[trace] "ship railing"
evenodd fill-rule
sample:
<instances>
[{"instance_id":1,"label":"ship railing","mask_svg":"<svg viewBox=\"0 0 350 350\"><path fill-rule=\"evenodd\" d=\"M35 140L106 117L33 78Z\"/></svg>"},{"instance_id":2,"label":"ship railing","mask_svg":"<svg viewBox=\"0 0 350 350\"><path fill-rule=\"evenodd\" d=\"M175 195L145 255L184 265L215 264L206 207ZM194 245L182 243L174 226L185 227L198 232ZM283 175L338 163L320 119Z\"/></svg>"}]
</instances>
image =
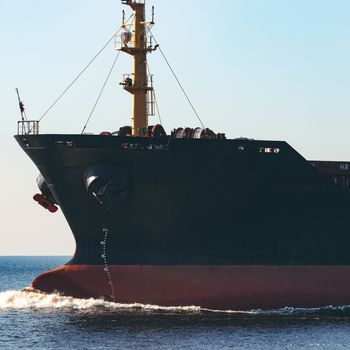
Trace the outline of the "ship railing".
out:
<instances>
[{"instance_id":1,"label":"ship railing","mask_svg":"<svg viewBox=\"0 0 350 350\"><path fill-rule=\"evenodd\" d=\"M134 74L132 73L127 73L122 75L122 82L121 84L126 86L127 87L132 87L134 84ZM153 88L153 74L147 74L146 77L146 85L145 87L149 88Z\"/></svg>"},{"instance_id":2,"label":"ship railing","mask_svg":"<svg viewBox=\"0 0 350 350\"><path fill-rule=\"evenodd\" d=\"M145 4L145 0L121 0L122 4L128 5L133 3L140 4Z\"/></svg>"},{"instance_id":3,"label":"ship railing","mask_svg":"<svg viewBox=\"0 0 350 350\"><path fill-rule=\"evenodd\" d=\"M119 35L115 35L114 40L114 46L116 50L119 50L125 48L131 48L131 49L135 48L134 43L134 35L132 34L130 42L124 43L120 34ZM144 48L149 50L150 51L154 50L154 43L153 38L150 34L145 37L145 41Z\"/></svg>"},{"instance_id":4,"label":"ship railing","mask_svg":"<svg viewBox=\"0 0 350 350\"><path fill-rule=\"evenodd\" d=\"M22 121L18 121L18 125L17 132L18 135L38 135L39 133L39 121L33 120L20 120Z\"/></svg>"},{"instance_id":5,"label":"ship railing","mask_svg":"<svg viewBox=\"0 0 350 350\"><path fill-rule=\"evenodd\" d=\"M154 116L155 114L155 93L153 89L147 91L147 97L146 102L147 100L147 105L146 112L147 116Z\"/></svg>"}]
</instances>

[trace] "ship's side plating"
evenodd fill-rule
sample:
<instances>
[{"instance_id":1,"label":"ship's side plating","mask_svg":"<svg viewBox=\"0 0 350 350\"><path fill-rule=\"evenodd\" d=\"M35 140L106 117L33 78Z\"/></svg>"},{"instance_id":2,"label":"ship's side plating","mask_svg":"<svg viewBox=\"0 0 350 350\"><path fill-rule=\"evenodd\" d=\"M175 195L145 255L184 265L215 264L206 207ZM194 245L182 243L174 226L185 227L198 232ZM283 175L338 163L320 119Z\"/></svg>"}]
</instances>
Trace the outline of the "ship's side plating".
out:
<instances>
[{"instance_id":1,"label":"ship's side plating","mask_svg":"<svg viewBox=\"0 0 350 350\"><path fill-rule=\"evenodd\" d=\"M207 300L206 305L223 307L218 301L220 292L214 297L212 293L201 295L212 282L228 286L220 291L231 296L231 306L242 307L249 301L232 296L234 292L240 294L243 282L253 291L256 280L256 292L271 288L272 294L266 291L261 305L268 305L267 300L275 300L276 293L282 293L285 304L301 293L305 302L309 292L318 300L313 288L317 284L320 294L324 293L313 277L325 284L328 279L321 271L323 266L333 276L341 276L341 286L347 279L337 270L340 265L342 272L350 263L350 241L347 220L350 205L349 192L334 185L285 142L245 140L195 140L128 138L109 136L63 135L16 136L18 141L37 166L66 217L76 240L76 252L69 264L57 273L67 276L73 270L73 275L66 280L56 276L48 282L46 275L37 281L36 287L62 290L69 294L84 296L90 292L78 292L80 284L98 287L94 296L109 297L108 284L94 284L93 279L105 281L101 245L104 228L109 231L106 253L114 282L122 289L132 286L134 291L152 287L175 291L170 275L178 277L180 289L192 284L199 286L189 296L191 302ZM157 293L145 293L142 301L162 303ZM115 277L121 275L124 282L127 274L130 278L129 286L121 287ZM176 302L177 298L164 292L164 303ZM125 292L122 301L140 301L132 299L134 294ZM87 280L81 277L85 270L94 271ZM294 275L292 285L280 282ZM311 283L309 290L303 290L305 279ZM54 288L62 279L66 287ZM245 291L254 298L260 295ZM69 283L76 285L70 293ZM224 280L214 280L219 276L225 276ZM298 277L290 271L298 271ZM261 283L265 280L271 287ZM247 276L243 271L250 271Z\"/></svg>"},{"instance_id":2,"label":"ship's side plating","mask_svg":"<svg viewBox=\"0 0 350 350\"><path fill-rule=\"evenodd\" d=\"M100 263L100 257L96 250L102 228L107 227L111 232L111 262L126 264L150 263L163 264L231 263L314 264L322 263L343 264L349 262L346 217L349 207L349 193L333 185L285 142L237 140L171 140L133 139L101 136L39 135L16 137L20 143L26 142L25 150L37 166L65 215L77 242L77 252L73 262L82 263ZM98 183L91 182L91 177L96 179ZM113 179L112 189L107 188Z\"/></svg>"}]
</instances>

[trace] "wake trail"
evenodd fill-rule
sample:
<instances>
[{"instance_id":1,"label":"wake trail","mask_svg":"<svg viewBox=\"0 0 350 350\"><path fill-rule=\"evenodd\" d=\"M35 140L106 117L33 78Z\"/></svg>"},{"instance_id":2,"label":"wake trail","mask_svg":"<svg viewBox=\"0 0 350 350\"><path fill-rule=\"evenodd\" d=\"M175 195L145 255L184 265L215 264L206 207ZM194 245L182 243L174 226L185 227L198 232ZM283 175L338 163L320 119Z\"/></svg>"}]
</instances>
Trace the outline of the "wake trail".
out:
<instances>
[{"instance_id":1,"label":"wake trail","mask_svg":"<svg viewBox=\"0 0 350 350\"><path fill-rule=\"evenodd\" d=\"M127 304L106 301L102 299L82 299L54 294L45 294L34 290L29 287L20 291L12 290L0 292L0 311L23 310L57 310L68 311L70 310L94 312L119 312L160 312L183 313L193 314L204 313L225 314L250 315L275 316L281 316L305 314L310 315L324 314L329 315L350 315L350 305L336 306L330 306L315 308L299 308L287 307L278 309L264 310L257 309L248 311L234 310L218 310L206 308L202 308L198 306L163 306L137 303Z\"/></svg>"}]
</instances>

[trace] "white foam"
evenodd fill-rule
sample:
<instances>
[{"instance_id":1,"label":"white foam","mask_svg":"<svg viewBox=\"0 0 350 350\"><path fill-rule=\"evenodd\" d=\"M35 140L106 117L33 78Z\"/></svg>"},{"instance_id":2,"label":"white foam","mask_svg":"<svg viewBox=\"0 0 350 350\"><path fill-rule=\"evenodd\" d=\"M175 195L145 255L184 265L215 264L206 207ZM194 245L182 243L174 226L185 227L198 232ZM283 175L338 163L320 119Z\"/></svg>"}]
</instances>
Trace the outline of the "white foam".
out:
<instances>
[{"instance_id":1,"label":"white foam","mask_svg":"<svg viewBox=\"0 0 350 350\"><path fill-rule=\"evenodd\" d=\"M298 308L288 307L270 310L259 310L259 309L247 311L231 310L217 310L198 307L200 306L178 306L174 307L135 303L129 304L125 304L110 302L100 299L80 299L72 297L68 297L57 294L46 294L36 291L31 288L27 288L18 292L14 290L10 291L0 292L0 311L9 310L76 310L96 312L97 311L128 311L155 312L160 311L176 313L202 313L200 312L231 314L260 315L277 315L313 314L324 313L337 313L350 312L350 305L336 306L329 306L317 308Z\"/></svg>"},{"instance_id":2,"label":"white foam","mask_svg":"<svg viewBox=\"0 0 350 350\"><path fill-rule=\"evenodd\" d=\"M286 307L277 309L265 310L255 310L253 311L257 314L274 315L285 315L306 314L317 314L332 313L337 314L346 312L347 314L350 310L350 305L342 305L338 306L328 305L329 306L317 307L304 308L298 307Z\"/></svg>"},{"instance_id":3,"label":"white foam","mask_svg":"<svg viewBox=\"0 0 350 350\"><path fill-rule=\"evenodd\" d=\"M10 291L0 292L0 310L65 310L84 310L88 311L103 310L115 311L120 310L131 311L135 310L148 311L160 311L183 312L190 312L188 313L200 312L201 308L196 306L168 307L135 303L131 304L123 304L106 301L102 299L80 299L72 297L68 297L57 294L44 294L28 288L21 291Z\"/></svg>"}]
</instances>

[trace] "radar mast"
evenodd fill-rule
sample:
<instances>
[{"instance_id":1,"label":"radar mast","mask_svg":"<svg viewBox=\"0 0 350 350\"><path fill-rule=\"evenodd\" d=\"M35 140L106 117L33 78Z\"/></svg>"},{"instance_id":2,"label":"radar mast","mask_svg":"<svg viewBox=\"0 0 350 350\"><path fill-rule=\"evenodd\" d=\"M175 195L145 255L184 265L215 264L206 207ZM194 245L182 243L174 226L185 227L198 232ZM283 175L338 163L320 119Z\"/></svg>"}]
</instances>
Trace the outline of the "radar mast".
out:
<instances>
[{"instance_id":1,"label":"radar mast","mask_svg":"<svg viewBox=\"0 0 350 350\"><path fill-rule=\"evenodd\" d=\"M154 25L154 9L152 6L152 21L146 23L145 16L145 0L122 0L122 4L129 5L133 11L133 22L130 24L125 23L125 14L123 10L123 18L121 38L121 46L119 50L133 56L133 74L124 74L122 84L124 89L133 95L132 124L132 136L146 136L148 127L148 116L154 115L154 96L152 76L147 73L147 54L157 49L152 45L152 37L147 37L147 32L148 26Z\"/></svg>"}]
</instances>

